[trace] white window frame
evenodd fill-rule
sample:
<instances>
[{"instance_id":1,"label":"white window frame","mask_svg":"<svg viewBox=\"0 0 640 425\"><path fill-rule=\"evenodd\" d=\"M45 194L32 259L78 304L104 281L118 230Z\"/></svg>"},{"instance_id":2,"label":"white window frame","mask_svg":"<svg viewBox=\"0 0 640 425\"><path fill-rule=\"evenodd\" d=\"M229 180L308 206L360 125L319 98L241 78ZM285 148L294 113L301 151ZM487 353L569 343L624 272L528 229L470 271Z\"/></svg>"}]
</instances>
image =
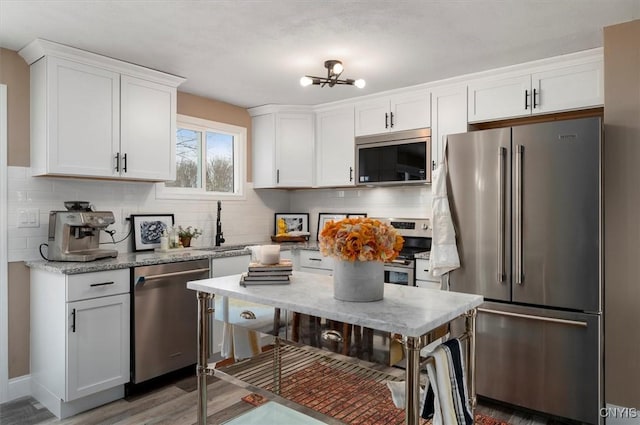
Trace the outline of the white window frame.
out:
<instances>
[{"instance_id":1,"label":"white window frame","mask_svg":"<svg viewBox=\"0 0 640 425\"><path fill-rule=\"evenodd\" d=\"M211 132L224 133L232 135L234 142L234 192L216 192L206 191L206 188L195 188L167 187L164 182L156 184L156 199L184 199L205 200L216 199L239 200L246 199L245 195L246 169L247 158L246 154L247 136L247 129L239 126L178 114L177 117L177 128L184 128L202 132L203 136L202 144L206 144L206 139L205 135L207 131ZM202 173L206 172L203 168Z\"/></svg>"}]
</instances>

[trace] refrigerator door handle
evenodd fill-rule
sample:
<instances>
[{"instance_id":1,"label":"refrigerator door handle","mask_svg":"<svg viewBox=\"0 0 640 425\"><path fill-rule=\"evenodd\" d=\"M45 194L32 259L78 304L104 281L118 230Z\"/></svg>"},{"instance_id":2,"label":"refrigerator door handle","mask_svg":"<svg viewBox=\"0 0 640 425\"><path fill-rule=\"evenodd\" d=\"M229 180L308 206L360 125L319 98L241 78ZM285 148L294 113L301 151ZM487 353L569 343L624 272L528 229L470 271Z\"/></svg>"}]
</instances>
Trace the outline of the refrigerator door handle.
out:
<instances>
[{"instance_id":1,"label":"refrigerator door handle","mask_svg":"<svg viewBox=\"0 0 640 425\"><path fill-rule=\"evenodd\" d=\"M498 206L498 230L497 275L498 283L501 284L505 279L504 264L505 246L504 235L505 213L505 158L507 149L504 147L499 147L498 153L499 169L499 175Z\"/></svg>"},{"instance_id":2,"label":"refrigerator door handle","mask_svg":"<svg viewBox=\"0 0 640 425\"><path fill-rule=\"evenodd\" d=\"M482 308L478 308L478 312L504 316L547 322L582 327L588 327L587 322L562 319L532 315L519 313L515 313L504 311L493 310Z\"/></svg>"},{"instance_id":3,"label":"refrigerator door handle","mask_svg":"<svg viewBox=\"0 0 640 425\"><path fill-rule=\"evenodd\" d=\"M523 284L522 261L523 261L522 242L523 231L522 214L522 175L523 155L524 147L521 145L516 145L515 160L515 172L514 183L515 193L514 216L515 232L514 236L515 272L515 284Z\"/></svg>"}]
</instances>

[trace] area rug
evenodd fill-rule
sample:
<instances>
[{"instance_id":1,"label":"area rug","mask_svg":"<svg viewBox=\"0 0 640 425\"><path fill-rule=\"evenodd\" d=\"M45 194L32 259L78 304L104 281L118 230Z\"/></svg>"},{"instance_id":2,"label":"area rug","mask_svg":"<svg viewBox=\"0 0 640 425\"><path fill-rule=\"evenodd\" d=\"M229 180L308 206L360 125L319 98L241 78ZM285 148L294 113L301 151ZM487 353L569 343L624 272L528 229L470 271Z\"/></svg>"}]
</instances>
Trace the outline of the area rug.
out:
<instances>
[{"instance_id":1,"label":"area rug","mask_svg":"<svg viewBox=\"0 0 640 425\"><path fill-rule=\"evenodd\" d=\"M404 425L405 410L396 408L392 402L389 390L384 382L377 382L352 373L337 369L318 362L315 362L292 375L281 384L280 396L351 425ZM491 417L475 414L475 423L483 425L510 425ZM265 398L258 394L251 394L242 398L243 400L256 406L266 402ZM420 425L430 425L431 421L420 419ZM269 385L264 388L273 392L273 386Z\"/></svg>"}]
</instances>

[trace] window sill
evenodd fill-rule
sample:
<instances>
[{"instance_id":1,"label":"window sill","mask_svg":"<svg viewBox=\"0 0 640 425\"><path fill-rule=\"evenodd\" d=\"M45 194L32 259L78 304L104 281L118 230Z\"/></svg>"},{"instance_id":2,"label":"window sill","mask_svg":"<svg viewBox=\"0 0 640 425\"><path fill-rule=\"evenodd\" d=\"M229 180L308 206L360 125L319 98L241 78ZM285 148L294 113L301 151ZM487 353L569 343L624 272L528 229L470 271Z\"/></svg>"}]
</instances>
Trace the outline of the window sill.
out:
<instances>
[{"instance_id":1,"label":"window sill","mask_svg":"<svg viewBox=\"0 0 640 425\"><path fill-rule=\"evenodd\" d=\"M156 183L156 199L171 200L201 200L205 201L214 200L237 200L239 201L246 200L246 196L243 189L237 193L208 192L198 191L190 191L183 189L173 190L165 187L163 183Z\"/></svg>"}]
</instances>

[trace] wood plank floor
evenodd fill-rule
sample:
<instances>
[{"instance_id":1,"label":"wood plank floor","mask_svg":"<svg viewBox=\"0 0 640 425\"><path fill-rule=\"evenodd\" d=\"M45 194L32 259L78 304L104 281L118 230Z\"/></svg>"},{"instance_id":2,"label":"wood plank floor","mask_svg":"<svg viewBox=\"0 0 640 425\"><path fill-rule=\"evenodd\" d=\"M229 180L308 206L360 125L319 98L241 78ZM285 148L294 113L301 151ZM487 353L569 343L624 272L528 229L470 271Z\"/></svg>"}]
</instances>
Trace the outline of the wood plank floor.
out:
<instances>
[{"instance_id":1,"label":"wood plank floor","mask_svg":"<svg viewBox=\"0 0 640 425\"><path fill-rule=\"evenodd\" d=\"M105 424L116 425L153 424L190 425L195 424L197 400L195 377L189 377L133 397L128 397L63 420L59 420L33 398L27 397L0 405L0 424L6 425L62 424L67 425L100 425ZM211 376L208 382L208 424L220 424L255 407L241 400L243 396L252 393L248 390ZM521 412L484 401L478 406L478 412L501 420L513 425L549 425L555 423L540 416Z\"/></svg>"}]
</instances>

